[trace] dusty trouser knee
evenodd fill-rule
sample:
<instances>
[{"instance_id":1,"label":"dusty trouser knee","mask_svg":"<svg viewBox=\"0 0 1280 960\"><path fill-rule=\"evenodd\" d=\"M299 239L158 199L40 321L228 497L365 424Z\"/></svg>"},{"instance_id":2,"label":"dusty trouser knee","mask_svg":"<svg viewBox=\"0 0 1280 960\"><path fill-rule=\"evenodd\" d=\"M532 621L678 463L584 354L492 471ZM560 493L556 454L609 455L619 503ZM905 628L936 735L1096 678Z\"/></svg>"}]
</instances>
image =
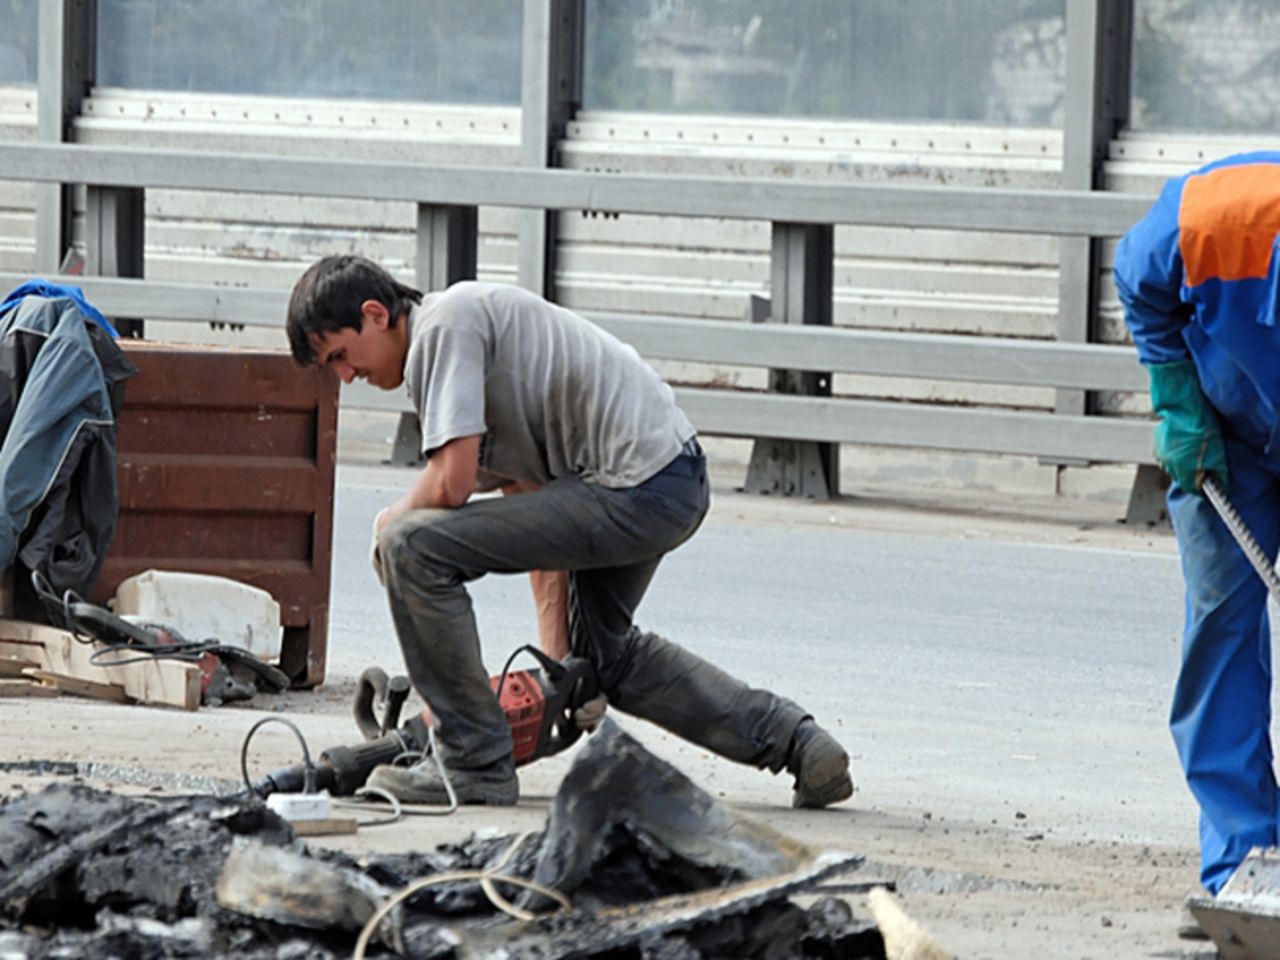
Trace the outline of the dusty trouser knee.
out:
<instances>
[{"instance_id":1,"label":"dusty trouser knee","mask_svg":"<svg viewBox=\"0 0 1280 960\"><path fill-rule=\"evenodd\" d=\"M450 560L436 524L450 511L418 511L391 524L378 540L382 569L394 624L411 682L435 715L437 738L445 761L458 768L481 767L511 754L511 731L488 683L470 598L464 585L464 575Z\"/></svg>"},{"instance_id":2,"label":"dusty trouser knee","mask_svg":"<svg viewBox=\"0 0 1280 960\"><path fill-rule=\"evenodd\" d=\"M653 633L641 631L630 620L660 561L656 559L626 567L572 573L570 580L570 634L574 652L592 660L612 706L650 721L677 735L729 759L777 771L784 766L795 729L807 715L798 705L766 690L752 688L701 657Z\"/></svg>"},{"instance_id":3,"label":"dusty trouser knee","mask_svg":"<svg viewBox=\"0 0 1280 960\"><path fill-rule=\"evenodd\" d=\"M727 758L776 772L784 767L796 728L807 715L797 704L767 690L751 687L699 656L659 636L633 627L626 638L625 673L612 679L608 690L611 704L624 711L640 716L687 740Z\"/></svg>"},{"instance_id":4,"label":"dusty trouser knee","mask_svg":"<svg viewBox=\"0 0 1280 960\"><path fill-rule=\"evenodd\" d=\"M628 566L573 572L570 576L570 636L574 652L592 659L610 703L731 760L779 771L786 763L795 729L808 714L783 697L748 685L681 646L636 627L631 618L660 563L660 556Z\"/></svg>"}]
</instances>

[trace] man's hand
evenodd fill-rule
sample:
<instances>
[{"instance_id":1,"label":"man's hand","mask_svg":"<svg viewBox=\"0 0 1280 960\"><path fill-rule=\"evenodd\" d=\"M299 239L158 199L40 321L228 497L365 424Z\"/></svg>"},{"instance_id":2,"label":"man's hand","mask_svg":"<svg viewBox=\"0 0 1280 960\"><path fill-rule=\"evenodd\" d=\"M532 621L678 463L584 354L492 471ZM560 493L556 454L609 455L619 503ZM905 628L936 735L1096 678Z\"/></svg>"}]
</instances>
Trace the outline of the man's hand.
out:
<instances>
[{"instance_id":1,"label":"man's hand","mask_svg":"<svg viewBox=\"0 0 1280 960\"><path fill-rule=\"evenodd\" d=\"M372 538L370 548L370 561L379 583L385 586L379 547L379 538L382 531L392 518L391 507L381 509L375 517L372 530Z\"/></svg>"},{"instance_id":2,"label":"man's hand","mask_svg":"<svg viewBox=\"0 0 1280 960\"><path fill-rule=\"evenodd\" d=\"M410 490L393 507L393 516L415 509L432 508L454 509L463 506L475 490L479 463L479 453L482 436L478 434L452 440L430 451L427 464L419 474Z\"/></svg>"},{"instance_id":3,"label":"man's hand","mask_svg":"<svg viewBox=\"0 0 1280 960\"><path fill-rule=\"evenodd\" d=\"M1153 408L1160 418L1154 434L1154 454L1159 464L1184 491L1199 494L1205 477L1214 475L1226 489L1228 473L1225 451L1217 417L1201 389L1193 360L1149 365Z\"/></svg>"},{"instance_id":4,"label":"man's hand","mask_svg":"<svg viewBox=\"0 0 1280 960\"><path fill-rule=\"evenodd\" d=\"M415 509L432 508L457 508L465 503L474 489L478 466L479 434L453 440L433 450L426 466L418 475L409 491L394 503L380 511L374 519L370 552L370 560L379 582L385 585L378 545L380 533L393 521L403 514Z\"/></svg>"},{"instance_id":5,"label":"man's hand","mask_svg":"<svg viewBox=\"0 0 1280 960\"><path fill-rule=\"evenodd\" d=\"M603 693L587 701L573 712L573 718L576 726L581 730L588 733L592 733L603 719L607 710L608 700Z\"/></svg>"},{"instance_id":6,"label":"man's hand","mask_svg":"<svg viewBox=\"0 0 1280 960\"><path fill-rule=\"evenodd\" d=\"M379 511L374 520L373 531L375 535L375 539L389 524L393 520L403 511L400 507L400 502L398 501Z\"/></svg>"}]
</instances>

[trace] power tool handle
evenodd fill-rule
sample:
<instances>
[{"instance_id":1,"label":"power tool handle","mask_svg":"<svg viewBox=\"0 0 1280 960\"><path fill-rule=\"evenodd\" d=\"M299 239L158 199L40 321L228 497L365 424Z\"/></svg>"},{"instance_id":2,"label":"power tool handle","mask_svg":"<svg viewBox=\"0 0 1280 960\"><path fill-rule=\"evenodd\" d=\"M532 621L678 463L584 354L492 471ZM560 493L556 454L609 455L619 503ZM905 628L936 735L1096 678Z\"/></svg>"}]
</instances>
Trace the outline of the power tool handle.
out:
<instances>
[{"instance_id":1,"label":"power tool handle","mask_svg":"<svg viewBox=\"0 0 1280 960\"><path fill-rule=\"evenodd\" d=\"M589 659L578 657L571 657L561 662L564 672L562 678L557 678L557 683L568 685L572 691L568 704L569 709L573 710L599 695L600 691L598 674L593 663Z\"/></svg>"},{"instance_id":2,"label":"power tool handle","mask_svg":"<svg viewBox=\"0 0 1280 960\"><path fill-rule=\"evenodd\" d=\"M600 694L598 676L593 664L588 659L571 655L563 660L557 660L533 645L526 645L521 649L535 657L551 682L561 688L568 687L574 691L568 705L572 710Z\"/></svg>"},{"instance_id":3,"label":"power tool handle","mask_svg":"<svg viewBox=\"0 0 1280 960\"><path fill-rule=\"evenodd\" d=\"M353 715L357 725L366 740L374 740L394 731L399 723L400 713L411 691L411 684L407 677L400 675L391 678L380 667L372 666L361 673L353 702ZM381 703L383 707L381 721L375 715L376 703Z\"/></svg>"},{"instance_id":4,"label":"power tool handle","mask_svg":"<svg viewBox=\"0 0 1280 960\"><path fill-rule=\"evenodd\" d=\"M366 740L374 740L383 735L382 725L376 717L374 709L375 702L386 700L387 692L390 681L385 671L376 666L370 666L363 671L358 681L353 703L353 716L359 730Z\"/></svg>"},{"instance_id":5,"label":"power tool handle","mask_svg":"<svg viewBox=\"0 0 1280 960\"><path fill-rule=\"evenodd\" d=\"M399 675L391 678L387 690L381 729L383 735L395 730L399 722L401 711L411 691L411 684L407 676Z\"/></svg>"}]
</instances>

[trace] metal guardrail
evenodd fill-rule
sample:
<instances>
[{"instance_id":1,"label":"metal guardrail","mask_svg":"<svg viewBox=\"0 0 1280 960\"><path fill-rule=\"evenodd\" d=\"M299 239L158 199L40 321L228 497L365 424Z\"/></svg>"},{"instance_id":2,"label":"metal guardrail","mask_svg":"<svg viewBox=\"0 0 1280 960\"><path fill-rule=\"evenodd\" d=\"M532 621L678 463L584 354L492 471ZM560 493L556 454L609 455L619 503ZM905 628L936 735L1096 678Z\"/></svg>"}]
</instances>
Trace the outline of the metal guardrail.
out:
<instances>
[{"instance_id":1,"label":"metal guardrail","mask_svg":"<svg viewBox=\"0 0 1280 960\"><path fill-rule=\"evenodd\" d=\"M813 224L818 231L842 223L1096 237L1120 235L1148 210L1149 197L1064 190L1000 190L700 177L633 176L562 170L359 162L204 152L0 144L0 179L87 184L91 198L121 187L133 191L132 216L141 217L140 189L165 188L409 201L426 210L486 205L775 221L775 284L781 267L794 289L814 283L814 263L807 253L792 259L776 240L778 225ZM803 325L706 322L610 314L592 317L647 357L768 368L1100 390L1145 391L1146 379L1132 351L1119 347L978 337L885 333ZM982 408L679 387L680 402L702 433L831 444L849 442L1030 455L1058 459L1150 464L1149 421ZM281 326L288 295L271 291L98 277L74 278L109 315ZM346 404L407 410L409 401L356 385L343 391ZM440 224L420 214L419 243L436 249ZM457 230L451 224L440 247L457 257ZM474 270L474 217L457 221L469 235ZM90 228L90 237L130 234ZM99 264L119 262L118 256L99 256ZM0 273L3 283L23 279Z\"/></svg>"},{"instance_id":2,"label":"metal guardrail","mask_svg":"<svg viewBox=\"0 0 1280 960\"><path fill-rule=\"evenodd\" d=\"M1147 377L1129 348L977 337L744 324L591 313L590 319L651 359L824 371L869 375L1083 389L1144 391ZM679 402L701 433L729 436L913 446L1111 462L1151 463L1150 424L1146 421L866 400L774 395L756 392L676 386ZM213 320L281 328L289 296L285 292L93 277L66 277L109 314L192 321ZM358 383L342 387L342 404L353 408L412 412L408 396ZM12 286L26 277L0 272L0 286Z\"/></svg>"},{"instance_id":3,"label":"metal guardrail","mask_svg":"<svg viewBox=\"0 0 1280 960\"><path fill-rule=\"evenodd\" d=\"M660 318L647 315L589 312L585 314L595 323L634 347L646 358L742 366L802 369L894 377L1122 391L1146 391L1148 380L1133 351L1122 347L958 335L909 333ZM82 287L92 302L105 307L110 315L199 322L212 321L282 329L289 295L283 291L117 278L76 276L60 279ZM0 272L0 287L8 288L30 279L23 274Z\"/></svg>"},{"instance_id":4,"label":"metal guardrail","mask_svg":"<svg viewBox=\"0 0 1280 960\"><path fill-rule=\"evenodd\" d=\"M0 143L0 179L121 187L185 189L399 201L451 206L487 206L764 220L777 222L933 228L1092 237L1121 235L1151 207L1149 196L1072 190L998 190L982 188L829 183L816 181L687 176L625 175L558 169L488 166L482 167L296 158L275 155L61 145L29 145Z\"/></svg>"}]
</instances>

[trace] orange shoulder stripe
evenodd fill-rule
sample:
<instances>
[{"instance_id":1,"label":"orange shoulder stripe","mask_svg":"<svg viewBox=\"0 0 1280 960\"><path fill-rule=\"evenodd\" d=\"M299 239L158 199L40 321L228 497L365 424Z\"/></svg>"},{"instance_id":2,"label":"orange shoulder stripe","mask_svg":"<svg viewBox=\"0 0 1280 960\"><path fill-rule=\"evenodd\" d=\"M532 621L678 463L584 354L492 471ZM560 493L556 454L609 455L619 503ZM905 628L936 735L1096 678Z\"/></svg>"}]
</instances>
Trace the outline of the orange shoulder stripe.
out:
<instances>
[{"instance_id":1,"label":"orange shoulder stripe","mask_svg":"<svg viewBox=\"0 0 1280 960\"><path fill-rule=\"evenodd\" d=\"M1258 163L1223 167L1189 177L1184 184L1179 212L1179 247L1184 266L1186 284L1193 287L1209 279L1236 280L1266 277L1269 272L1276 235L1280 230L1280 164Z\"/></svg>"}]
</instances>

